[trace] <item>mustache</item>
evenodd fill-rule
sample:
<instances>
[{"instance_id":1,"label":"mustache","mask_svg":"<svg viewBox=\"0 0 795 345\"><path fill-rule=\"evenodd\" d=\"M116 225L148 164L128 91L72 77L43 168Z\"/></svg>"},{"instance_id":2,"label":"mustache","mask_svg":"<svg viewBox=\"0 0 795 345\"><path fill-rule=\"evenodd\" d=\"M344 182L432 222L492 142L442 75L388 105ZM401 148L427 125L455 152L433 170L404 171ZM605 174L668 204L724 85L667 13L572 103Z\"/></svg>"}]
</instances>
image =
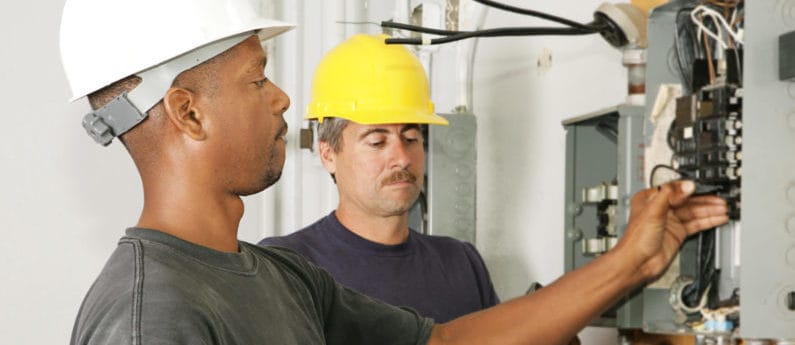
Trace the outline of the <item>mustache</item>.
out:
<instances>
[{"instance_id":1,"label":"mustache","mask_svg":"<svg viewBox=\"0 0 795 345\"><path fill-rule=\"evenodd\" d=\"M407 170L401 170L393 173L383 180L381 184L383 186L394 183L401 182L405 182L416 183L417 177L413 174Z\"/></svg>"}]
</instances>

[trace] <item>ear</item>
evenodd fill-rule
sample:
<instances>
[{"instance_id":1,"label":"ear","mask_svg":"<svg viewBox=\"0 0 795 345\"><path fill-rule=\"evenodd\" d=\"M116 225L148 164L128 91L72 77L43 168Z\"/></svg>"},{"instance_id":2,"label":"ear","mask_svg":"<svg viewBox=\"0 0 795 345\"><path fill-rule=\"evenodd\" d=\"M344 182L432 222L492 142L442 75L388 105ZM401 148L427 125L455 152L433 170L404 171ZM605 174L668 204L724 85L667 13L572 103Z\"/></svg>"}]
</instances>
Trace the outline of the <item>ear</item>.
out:
<instances>
[{"instance_id":1,"label":"ear","mask_svg":"<svg viewBox=\"0 0 795 345\"><path fill-rule=\"evenodd\" d=\"M333 149L328 142L320 141L318 143L318 149L320 158L323 165L330 174L336 174L336 153Z\"/></svg>"},{"instance_id":2,"label":"ear","mask_svg":"<svg viewBox=\"0 0 795 345\"><path fill-rule=\"evenodd\" d=\"M164 107L166 115L177 130L194 140L200 141L206 139L207 135L202 122L204 119L201 112L197 109L195 95L190 91L186 89L178 87L172 87L167 92L163 100Z\"/></svg>"}]
</instances>

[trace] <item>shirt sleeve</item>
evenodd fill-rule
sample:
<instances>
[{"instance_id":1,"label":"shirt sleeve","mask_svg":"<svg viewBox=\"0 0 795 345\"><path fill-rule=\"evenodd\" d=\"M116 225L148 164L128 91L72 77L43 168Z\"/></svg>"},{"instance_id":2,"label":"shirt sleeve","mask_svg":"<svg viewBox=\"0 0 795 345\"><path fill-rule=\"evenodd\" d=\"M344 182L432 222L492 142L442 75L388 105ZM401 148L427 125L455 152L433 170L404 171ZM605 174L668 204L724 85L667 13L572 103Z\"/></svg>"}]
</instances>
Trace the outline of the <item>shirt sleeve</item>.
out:
<instances>
[{"instance_id":1,"label":"shirt sleeve","mask_svg":"<svg viewBox=\"0 0 795 345\"><path fill-rule=\"evenodd\" d=\"M488 271L482 258L474 246L470 243L464 242L465 250L470 261L477 276L480 291L481 299L484 308L488 308L501 303L495 291Z\"/></svg>"},{"instance_id":2,"label":"shirt sleeve","mask_svg":"<svg viewBox=\"0 0 795 345\"><path fill-rule=\"evenodd\" d=\"M293 254L298 261L296 263L308 278L304 281L313 292L316 300L318 311L323 323L326 343L330 345L372 344L401 345L426 344L430 336L434 324L432 319L422 317L412 309L393 306L353 291L335 282L331 276L320 268L305 261L297 255Z\"/></svg>"}]
</instances>

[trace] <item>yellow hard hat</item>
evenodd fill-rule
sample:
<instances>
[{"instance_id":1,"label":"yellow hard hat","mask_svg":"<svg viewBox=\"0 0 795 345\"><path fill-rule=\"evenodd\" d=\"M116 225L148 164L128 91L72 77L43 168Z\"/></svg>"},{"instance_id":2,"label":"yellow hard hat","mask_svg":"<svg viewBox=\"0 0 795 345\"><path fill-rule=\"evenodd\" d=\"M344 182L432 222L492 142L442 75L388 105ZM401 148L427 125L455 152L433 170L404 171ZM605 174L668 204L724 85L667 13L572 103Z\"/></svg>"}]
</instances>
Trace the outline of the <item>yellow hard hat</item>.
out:
<instances>
[{"instance_id":1,"label":"yellow hard hat","mask_svg":"<svg viewBox=\"0 0 795 345\"><path fill-rule=\"evenodd\" d=\"M311 99L308 106L306 119L316 119L321 122L327 117L338 117L362 124L414 123L447 125L448 121L434 113L434 106L429 97L429 84L423 68L417 58L402 45L386 45L384 40L390 36L357 34L333 49L326 55L318 66L313 79Z\"/></svg>"}]
</instances>

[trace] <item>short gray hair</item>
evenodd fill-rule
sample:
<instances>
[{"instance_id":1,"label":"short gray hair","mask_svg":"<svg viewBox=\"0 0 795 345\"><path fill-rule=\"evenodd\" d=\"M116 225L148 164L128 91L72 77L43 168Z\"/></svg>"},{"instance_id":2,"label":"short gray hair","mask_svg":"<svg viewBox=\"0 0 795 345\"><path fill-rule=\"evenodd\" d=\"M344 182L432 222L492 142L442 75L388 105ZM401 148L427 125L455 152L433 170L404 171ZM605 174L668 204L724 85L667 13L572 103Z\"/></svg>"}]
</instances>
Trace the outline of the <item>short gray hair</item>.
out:
<instances>
[{"instance_id":1,"label":"short gray hair","mask_svg":"<svg viewBox=\"0 0 795 345\"><path fill-rule=\"evenodd\" d=\"M341 118L329 117L324 119L323 122L318 122L317 132L318 134L318 142L327 142L334 151L335 152L340 152L342 147L342 132L350 122L349 120Z\"/></svg>"}]
</instances>

